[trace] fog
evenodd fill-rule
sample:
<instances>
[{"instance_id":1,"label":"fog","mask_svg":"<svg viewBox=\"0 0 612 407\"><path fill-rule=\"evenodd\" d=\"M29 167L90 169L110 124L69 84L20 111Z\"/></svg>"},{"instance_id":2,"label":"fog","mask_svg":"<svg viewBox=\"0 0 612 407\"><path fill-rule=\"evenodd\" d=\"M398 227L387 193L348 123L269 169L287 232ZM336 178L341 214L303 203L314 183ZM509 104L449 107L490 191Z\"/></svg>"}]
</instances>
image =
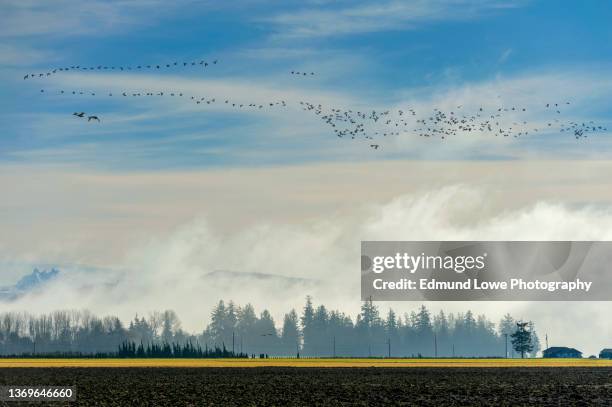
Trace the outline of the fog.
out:
<instances>
[{"instance_id":1,"label":"fog","mask_svg":"<svg viewBox=\"0 0 612 407\"><path fill-rule=\"evenodd\" d=\"M54 185L32 178L18 190L3 180L11 200L24 202L24 208L9 219L3 219L0 253L7 270L1 283L10 283L36 265L55 264L62 270L60 277L42 289L3 305L4 310L26 310L33 313L61 309L88 309L99 314L114 314L125 320L154 310L175 309L187 331L200 332L208 322L211 307L221 299L253 304L258 312L269 308L278 325L289 308L301 309L307 294L316 302L356 315L360 305L360 240L612 240L612 210L599 174L603 164L573 164L573 171L560 163L538 164L540 173L528 178L519 163L464 164L456 174L449 176L452 164L429 164L388 167L390 180L384 188L375 181L386 174L381 171L361 172L351 166L341 167L269 169L267 181L278 189L248 185L250 175L223 171L199 174L163 174L157 182L132 175L96 175L40 174L61 186L45 200L27 201L28 188L34 191L37 184ZM505 312L535 322L543 347L546 333L551 345L577 347L587 356L612 345L605 340L612 337L609 302L573 303L539 302L432 302L425 304L433 311L472 311L498 321ZM383 310L391 306L399 313L416 309L417 302L378 303ZM394 171L418 169L427 176L446 180L433 184L408 173L403 178ZM208 192L221 178L214 197L189 190L199 184ZM314 194L318 173L335 169ZM39 224L28 222L24 214L45 213ZM80 195L78 185L91 189L99 199ZM507 171L522 172L522 181L505 175ZM157 193L146 193L147 188L154 186ZM470 171L470 179L459 179ZM139 206L144 198L151 204ZM579 195L589 188L589 196Z\"/></svg>"}]
</instances>

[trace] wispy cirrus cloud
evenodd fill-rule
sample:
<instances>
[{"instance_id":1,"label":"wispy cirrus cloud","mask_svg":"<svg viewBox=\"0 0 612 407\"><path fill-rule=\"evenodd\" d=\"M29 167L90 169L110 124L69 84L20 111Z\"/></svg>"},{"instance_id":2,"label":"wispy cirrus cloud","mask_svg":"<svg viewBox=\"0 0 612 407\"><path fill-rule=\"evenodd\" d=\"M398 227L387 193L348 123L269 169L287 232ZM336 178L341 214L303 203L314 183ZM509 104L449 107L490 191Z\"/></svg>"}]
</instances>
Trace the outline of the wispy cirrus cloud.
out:
<instances>
[{"instance_id":1,"label":"wispy cirrus cloud","mask_svg":"<svg viewBox=\"0 0 612 407\"><path fill-rule=\"evenodd\" d=\"M275 25L279 36L296 37L327 37L331 36L411 29L430 22L449 20L467 20L485 16L504 9L514 8L523 6L527 1L517 0L418 0L408 2L404 1L390 0L374 3L365 1L349 2L342 1L336 2L311 2L303 8L289 12L283 12L264 20Z\"/></svg>"},{"instance_id":2,"label":"wispy cirrus cloud","mask_svg":"<svg viewBox=\"0 0 612 407\"><path fill-rule=\"evenodd\" d=\"M18 66L36 65L43 62L47 63L60 60L66 51L57 45L57 40L73 37L94 36L108 36L122 33L131 28L155 23L170 10L175 9L178 2L164 2L160 0L95 0L84 2L76 0L59 0L50 2L30 0L7 0L0 3L0 37L4 42L0 47L0 65L13 67ZM190 0L181 0L186 5Z\"/></svg>"},{"instance_id":3,"label":"wispy cirrus cloud","mask_svg":"<svg viewBox=\"0 0 612 407\"><path fill-rule=\"evenodd\" d=\"M175 2L164 2L160 0L112 0L108 1L96 0L84 2L76 0L59 0L50 2L30 0L5 0L0 5L0 38L15 38L35 36L61 36L59 37L99 34L107 35L123 27L150 22L161 15L171 7L175 7Z\"/></svg>"},{"instance_id":4,"label":"wispy cirrus cloud","mask_svg":"<svg viewBox=\"0 0 612 407\"><path fill-rule=\"evenodd\" d=\"M0 66L10 66L14 67L21 66L30 66L44 62L48 63L57 60L59 57L55 51L41 49L25 44L10 44L0 44Z\"/></svg>"}]
</instances>

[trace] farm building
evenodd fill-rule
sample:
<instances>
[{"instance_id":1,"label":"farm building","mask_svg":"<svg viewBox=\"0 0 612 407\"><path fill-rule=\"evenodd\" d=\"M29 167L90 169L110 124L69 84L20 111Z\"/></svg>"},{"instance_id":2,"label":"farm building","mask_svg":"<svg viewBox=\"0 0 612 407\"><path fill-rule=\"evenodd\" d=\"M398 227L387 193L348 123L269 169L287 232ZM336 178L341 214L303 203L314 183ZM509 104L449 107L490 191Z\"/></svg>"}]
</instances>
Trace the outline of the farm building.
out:
<instances>
[{"instance_id":1,"label":"farm building","mask_svg":"<svg viewBox=\"0 0 612 407\"><path fill-rule=\"evenodd\" d=\"M605 349L604 349L600 352L599 357L600 358L612 359L612 348L607 348Z\"/></svg>"},{"instance_id":2,"label":"farm building","mask_svg":"<svg viewBox=\"0 0 612 407\"><path fill-rule=\"evenodd\" d=\"M563 347L551 347L543 351L543 358L581 358L583 353L573 348Z\"/></svg>"}]
</instances>

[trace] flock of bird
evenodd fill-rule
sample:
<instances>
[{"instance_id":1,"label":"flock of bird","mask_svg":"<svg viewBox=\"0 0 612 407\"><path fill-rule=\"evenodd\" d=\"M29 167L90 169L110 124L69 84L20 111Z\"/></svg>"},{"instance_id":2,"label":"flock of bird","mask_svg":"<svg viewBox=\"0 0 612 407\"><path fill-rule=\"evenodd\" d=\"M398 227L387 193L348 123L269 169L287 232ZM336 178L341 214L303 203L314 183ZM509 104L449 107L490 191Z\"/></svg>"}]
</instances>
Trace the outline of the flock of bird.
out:
<instances>
[{"instance_id":1,"label":"flock of bird","mask_svg":"<svg viewBox=\"0 0 612 407\"><path fill-rule=\"evenodd\" d=\"M313 72L309 72L311 73L296 71L291 71L292 76L293 75L302 76L313 76L316 74Z\"/></svg>"},{"instance_id":2,"label":"flock of bird","mask_svg":"<svg viewBox=\"0 0 612 407\"><path fill-rule=\"evenodd\" d=\"M93 120L100 122L100 121L99 117L95 115L91 115L86 117L88 122L92 121ZM85 118L85 112L74 112L73 115L79 118Z\"/></svg>"},{"instance_id":3,"label":"flock of bird","mask_svg":"<svg viewBox=\"0 0 612 407\"><path fill-rule=\"evenodd\" d=\"M134 92L130 92L126 91L103 93L79 90L59 90L54 94L59 95L88 96L104 96L121 98L156 97L161 97L180 98L198 105L220 105L237 109L248 110L246 109L259 110L273 108L283 108L288 106L287 101L283 100L270 101L265 103L257 102L246 103L230 99L218 99L214 97L210 98L197 96L191 96L184 92L180 91L172 92L174 91ZM80 117L84 117L84 112L75 112L72 116ZM92 120L100 120L96 115ZM42 88L41 92L46 92Z\"/></svg>"},{"instance_id":4,"label":"flock of bird","mask_svg":"<svg viewBox=\"0 0 612 407\"><path fill-rule=\"evenodd\" d=\"M571 133L576 139L587 138L588 134L607 131L606 127L590 122L564 121L562 112L571 105L569 101L546 103L539 107L514 106L478 107L470 111L461 105L445 109L435 108L427 114L421 114L413 107L390 110L371 110L366 111L328 107L300 100L299 105L302 109L315 115L331 128L334 134L339 138L367 140L370 148L377 150L382 146L377 140L381 137L397 136L408 134L426 138L439 138L443 140L460 135L490 134L499 137L519 138L537 133L549 133L555 131ZM186 91L128 91L97 93L89 90L57 90L58 95L74 95L103 96L124 98L143 97L166 97L182 99L204 106L217 104L238 109L261 110L265 108L287 107L290 103L284 99L264 102L247 102L215 97L207 97L188 95ZM130 66L94 66L88 67L79 65L54 69L44 73L26 74L23 79L47 77L57 73L74 70L89 71L131 71L153 70L177 67L201 66L205 68L218 63L216 59L209 63L205 60L186 62L175 62L164 64L153 64ZM97 115L86 116L84 112L74 112L74 117L87 118L88 122L101 120ZM304 76L315 76L314 72L291 71L291 75ZM533 109L540 119L536 124L529 120Z\"/></svg>"},{"instance_id":5,"label":"flock of bird","mask_svg":"<svg viewBox=\"0 0 612 407\"><path fill-rule=\"evenodd\" d=\"M205 68L217 64L219 60L214 60L210 62L203 60L198 61L184 62L175 61L170 63L150 64L146 64L130 66L108 66L104 65L90 66L73 65L68 67L60 67L41 73L33 73L25 74L23 78L24 80L36 78L50 77L51 76L62 72L75 71L131 71L158 70L179 67L195 67L200 66Z\"/></svg>"},{"instance_id":6,"label":"flock of bird","mask_svg":"<svg viewBox=\"0 0 612 407\"><path fill-rule=\"evenodd\" d=\"M571 132L576 139L586 138L588 133L608 131L606 127L590 122L562 121L561 105L570 106L570 101L560 103L548 103L542 106L543 111L538 112L538 116L547 119L536 124L528 121L530 108L518 106L500 106L492 108L478 107L475 112L466 112L461 104L452 109L444 110L435 107L431 113L419 116L414 108L377 111L344 110L335 108L325 108L320 104L300 102L303 109L316 115L327 125L331 127L337 137L354 139L362 137L370 141L377 137L398 136L402 134L410 134L428 138L438 137L443 140L461 134L490 134L496 136L518 138L537 133L545 133L557 130L561 132ZM370 144L371 148L378 149L381 144Z\"/></svg>"}]
</instances>

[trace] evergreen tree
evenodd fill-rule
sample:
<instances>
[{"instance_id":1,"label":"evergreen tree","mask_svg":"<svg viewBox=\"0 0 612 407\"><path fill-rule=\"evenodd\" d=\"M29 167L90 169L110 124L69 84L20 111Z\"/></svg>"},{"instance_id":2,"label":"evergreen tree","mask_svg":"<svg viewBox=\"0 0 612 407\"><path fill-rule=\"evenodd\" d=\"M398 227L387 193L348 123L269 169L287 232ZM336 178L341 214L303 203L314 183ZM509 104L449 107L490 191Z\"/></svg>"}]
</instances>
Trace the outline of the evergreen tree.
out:
<instances>
[{"instance_id":1,"label":"evergreen tree","mask_svg":"<svg viewBox=\"0 0 612 407\"><path fill-rule=\"evenodd\" d=\"M390 307L385 324L386 332L389 337L393 337L397 336L398 330L398 323L396 315L394 311Z\"/></svg>"},{"instance_id":2,"label":"evergreen tree","mask_svg":"<svg viewBox=\"0 0 612 407\"><path fill-rule=\"evenodd\" d=\"M316 308L312 322L312 330L311 351L318 355L331 355L333 338L329 334L328 326L329 322L328 311L324 305L321 305Z\"/></svg>"},{"instance_id":3,"label":"evergreen tree","mask_svg":"<svg viewBox=\"0 0 612 407\"><path fill-rule=\"evenodd\" d=\"M438 314L434 316L433 326L433 330L436 336L437 352L438 356L451 356L451 346L453 346L449 343L450 333L451 329L446 315L441 309Z\"/></svg>"},{"instance_id":4,"label":"evergreen tree","mask_svg":"<svg viewBox=\"0 0 612 407\"><path fill-rule=\"evenodd\" d=\"M237 313L236 307L233 301L230 301L227 306L226 311L226 316L224 320L224 326L223 330L225 334L225 340L231 338L232 333L235 332L236 327L238 318Z\"/></svg>"},{"instance_id":5,"label":"evergreen tree","mask_svg":"<svg viewBox=\"0 0 612 407\"><path fill-rule=\"evenodd\" d=\"M361 309L361 322L364 326L369 328L380 323L380 318L378 309L373 303L372 299L370 298L363 302Z\"/></svg>"},{"instance_id":6,"label":"evergreen tree","mask_svg":"<svg viewBox=\"0 0 612 407\"><path fill-rule=\"evenodd\" d=\"M419 335L428 335L431 333L432 329L430 314L426 307L422 305L417 315L416 319L416 323L415 327Z\"/></svg>"},{"instance_id":7,"label":"evergreen tree","mask_svg":"<svg viewBox=\"0 0 612 407\"><path fill-rule=\"evenodd\" d=\"M313 344L314 338L313 324L314 316L314 310L311 297L307 296L301 319L303 339L303 348L305 353L308 354L311 350Z\"/></svg>"},{"instance_id":8,"label":"evergreen tree","mask_svg":"<svg viewBox=\"0 0 612 407\"><path fill-rule=\"evenodd\" d=\"M239 308L237 312L236 332L237 338L241 346L240 351L247 353L251 349L251 345L254 345L257 338L255 336L255 327L257 322L257 318L255 313L254 308L250 303L244 306Z\"/></svg>"},{"instance_id":9,"label":"evergreen tree","mask_svg":"<svg viewBox=\"0 0 612 407\"><path fill-rule=\"evenodd\" d=\"M295 310L293 308L289 313L285 314L283 322L281 341L282 341L283 348L287 355L291 355L299 352L299 348L300 334L298 324L298 316Z\"/></svg>"},{"instance_id":10,"label":"evergreen tree","mask_svg":"<svg viewBox=\"0 0 612 407\"><path fill-rule=\"evenodd\" d=\"M209 334L213 343L217 346L221 346L224 341L225 328L226 324L227 311L223 300L220 300L216 307L214 307L211 313L211 322L208 328Z\"/></svg>"},{"instance_id":11,"label":"evergreen tree","mask_svg":"<svg viewBox=\"0 0 612 407\"><path fill-rule=\"evenodd\" d=\"M521 358L524 358L525 354L531 352L533 348L531 333L528 328L528 323L520 322L516 323L517 328L515 332L511 335L512 339L512 344L514 348L517 352L521 354Z\"/></svg>"},{"instance_id":12,"label":"evergreen tree","mask_svg":"<svg viewBox=\"0 0 612 407\"><path fill-rule=\"evenodd\" d=\"M509 314L505 314L501 320L500 321L499 325L499 329L498 329L501 336L506 335L504 334L510 335L515 332L516 327L516 323L513 317Z\"/></svg>"},{"instance_id":13,"label":"evergreen tree","mask_svg":"<svg viewBox=\"0 0 612 407\"><path fill-rule=\"evenodd\" d=\"M476 328L476 321L471 310L468 310L465 315L464 318L464 326L465 330L469 333L473 333Z\"/></svg>"},{"instance_id":14,"label":"evergreen tree","mask_svg":"<svg viewBox=\"0 0 612 407\"><path fill-rule=\"evenodd\" d=\"M255 331L254 344L259 351L265 354L273 354L275 353L279 343L274 321L268 310L263 310L255 326Z\"/></svg>"}]
</instances>

